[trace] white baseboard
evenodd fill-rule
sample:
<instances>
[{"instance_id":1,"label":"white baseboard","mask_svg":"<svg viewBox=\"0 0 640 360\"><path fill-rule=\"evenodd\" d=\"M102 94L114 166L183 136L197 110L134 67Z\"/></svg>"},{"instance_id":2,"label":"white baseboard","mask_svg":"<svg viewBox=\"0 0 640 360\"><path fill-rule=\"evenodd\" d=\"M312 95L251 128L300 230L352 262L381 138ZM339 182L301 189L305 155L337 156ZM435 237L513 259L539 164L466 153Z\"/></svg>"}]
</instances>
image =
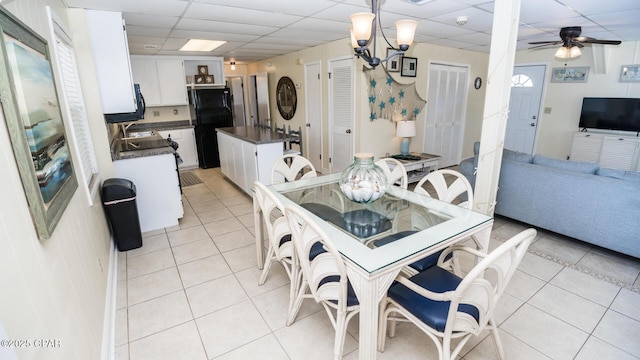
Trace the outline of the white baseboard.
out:
<instances>
[{"instance_id":1,"label":"white baseboard","mask_svg":"<svg viewBox=\"0 0 640 360\"><path fill-rule=\"evenodd\" d=\"M103 328L102 349L101 360L115 360L115 336L116 306L117 274L118 252L115 245L115 242L111 239L108 276L107 281L107 287L104 314Z\"/></svg>"}]
</instances>

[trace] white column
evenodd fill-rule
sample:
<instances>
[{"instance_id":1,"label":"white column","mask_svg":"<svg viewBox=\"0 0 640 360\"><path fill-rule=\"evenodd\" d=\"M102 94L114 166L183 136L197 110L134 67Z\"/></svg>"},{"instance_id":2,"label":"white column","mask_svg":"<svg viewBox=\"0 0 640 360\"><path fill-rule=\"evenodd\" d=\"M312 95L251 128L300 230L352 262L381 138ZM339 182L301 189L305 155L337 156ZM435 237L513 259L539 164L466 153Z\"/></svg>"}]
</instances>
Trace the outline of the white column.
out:
<instances>
[{"instance_id":1,"label":"white column","mask_svg":"<svg viewBox=\"0 0 640 360\"><path fill-rule=\"evenodd\" d=\"M474 210L489 215L493 215L498 183L509 105L511 85L511 79L513 71L519 22L520 6L521 0L495 0L494 5L493 24L484 112L474 198Z\"/></svg>"}]
</instances>

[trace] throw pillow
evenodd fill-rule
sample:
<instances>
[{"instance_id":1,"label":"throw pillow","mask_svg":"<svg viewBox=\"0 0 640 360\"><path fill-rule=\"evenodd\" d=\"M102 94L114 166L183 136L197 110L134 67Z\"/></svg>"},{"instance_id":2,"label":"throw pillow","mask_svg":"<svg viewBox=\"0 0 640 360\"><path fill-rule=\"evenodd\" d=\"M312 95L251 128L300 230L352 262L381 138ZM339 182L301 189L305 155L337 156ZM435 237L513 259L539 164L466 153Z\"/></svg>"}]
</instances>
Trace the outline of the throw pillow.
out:
<instances>
[{"instance_id":1,"label":"throw pillow","mask_svg":"<svg viewBox=\"0 0 640 360\"><path fill-rule=\"evenodd\" d=\"M600 176L604 176L619 179L626 181L629 181L635 184L640 184L640 172L628 171L621 170L617 169L605 168L600 168L597 173Z\"/></svg>"},{"instance_id":2,"label":"throw pillow","mask_svg":"<svg viewBox=\"0 0 640 360\"><path fill-rule=\"evenodd\" d=\"M533 164L552 167L580 173L591 174L595 174L600 168L598 163L573 161L557 159L551 158L540 154L536 154L533 158Z\"/></svg>"}]
</instances>

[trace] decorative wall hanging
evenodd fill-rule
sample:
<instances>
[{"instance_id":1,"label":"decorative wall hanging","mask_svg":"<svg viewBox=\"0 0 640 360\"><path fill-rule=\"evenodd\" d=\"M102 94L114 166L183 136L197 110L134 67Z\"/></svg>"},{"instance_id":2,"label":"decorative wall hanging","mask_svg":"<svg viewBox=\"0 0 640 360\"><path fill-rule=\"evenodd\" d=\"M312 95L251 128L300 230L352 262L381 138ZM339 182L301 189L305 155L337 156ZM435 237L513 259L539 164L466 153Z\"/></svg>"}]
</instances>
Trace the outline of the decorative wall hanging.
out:
<instances>
[{"instance_id":1,"label":"decorative wall hanging","mask_svg":"<svg viewBox=\"0 0 640 360\"><path fill-rule=\"evenodd\" d=\"M1 106L9 132L14 153L31 214L40 238L49 238L77 188L77 182L75 177L53 77L48 48L46 41L12 15L0 7L0 28L2 36L0 43L0 93L2 101Z\"/></svg>"},{"instance_id":2,"label":"decorative wall hanging","mask_svg":"<svg viewBox=\"0 0 640 360\"><path fill-rule=\"evenodd\" d=\"M589 67L560 67L552 69L552 75L551 82L568 83L586 83L587 81L589 71Z\"/></svg>"},{"instance_id":3,"label":"decorative wall hanging","mask_svg":"<svg viewBox=\"0 0 640 360\"><path fill-rule=\"evenodd\" d=\"M415 83L407 84L402 84L394 80L392 76L382 67L371 69L363 67L369 82L369 99L370 111L369 120L373 121L377 119L387 119L391 121L414 119L422 112L427 101L422 99L416 90Z\"/></svg>"},{"instance_id":4,"label":"decorative wall hanging","mask_svg":"<svg viewBox=\"0 0 640 360\"><path fill-rule=\"evenodd\" d=\"M640 65L623 65L621 69L620 82L640 82Z\"/></svg>"},{"instance_id":5,"label":"decorative wall hanging","mask_svg":"<svg viewBox=\"0 0 640 360\"><path fill-rule=\"evenodd\" d=\"M285 76L286 77L281 77L277 84L276 93L277 106L280 114L286 121L292 119L295 114L297 105L297 96L295 86L293 82L290 78Z\"/></svg>"}]
</instances>

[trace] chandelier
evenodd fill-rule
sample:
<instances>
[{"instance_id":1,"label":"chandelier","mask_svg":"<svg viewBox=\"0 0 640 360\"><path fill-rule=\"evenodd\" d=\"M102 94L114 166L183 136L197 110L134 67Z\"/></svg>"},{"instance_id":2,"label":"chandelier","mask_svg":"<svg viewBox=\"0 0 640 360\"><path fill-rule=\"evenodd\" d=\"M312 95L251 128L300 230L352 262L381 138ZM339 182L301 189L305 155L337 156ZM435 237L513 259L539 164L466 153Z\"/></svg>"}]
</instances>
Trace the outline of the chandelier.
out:
<instances>
[{"instance_id":1,"label":"chandelier","mask_svg":"<svg viewBox=\"0 0 640 360\"><path fill-rule=\"evenodd\" d=\"M370 0L371 4L371 12L356 13L351 15L352 27L350 28L351 42L356 56L363 59L373 68L395 56L404 54L409 48L413 41L418 22L414 20L402 20L396 21L397 42L398 46L397 48L391 45L382 31L382 26L380 21L378 0ZM376 39L377 35L376 28L376 18L379 25L381 34L386 42L394 51L389 54L386 58L382 59L376 57ZM381 5L385 0L380 0ZM372 46L370 51L369 45Z\"/></svg>"}]
</instances>

